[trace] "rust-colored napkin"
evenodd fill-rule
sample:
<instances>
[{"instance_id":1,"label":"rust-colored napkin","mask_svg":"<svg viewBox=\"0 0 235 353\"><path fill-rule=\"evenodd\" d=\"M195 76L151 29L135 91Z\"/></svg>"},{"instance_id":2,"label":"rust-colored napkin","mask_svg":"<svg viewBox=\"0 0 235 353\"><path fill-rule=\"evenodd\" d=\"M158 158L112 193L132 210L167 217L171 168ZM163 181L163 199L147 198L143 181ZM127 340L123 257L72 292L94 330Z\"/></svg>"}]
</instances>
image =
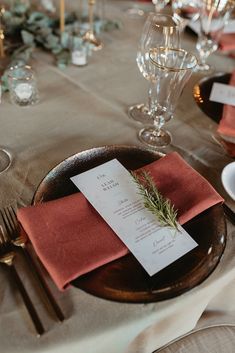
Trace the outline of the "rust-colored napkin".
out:
<instances>
[{"instance_id":1,"label":"rust-colored napkin","mask_svg":"<svg viewBox=\"0 0 235 353\"><path fill-rule=\"evenodd\" d=\"M29 237L37 254L59 289L65 288L73 279L113 260L121 257L128 253L128 250L102 218L88 202L80 192L57 200L34 206L23 208L18 211L18 218ZM221 197L206 180L191 167L176 153L172 153L144 167L144 169L150 172L162 194L171 200L178 212L180 224L184 223L208 208L223 201Z\"/></svg>"},{"instance_id":2,"label":"rust-colored napkin","mask_svg":"<svg viewBox=\"0 0 235 353\"><path fill-rule=\"evenodd\" d=\"M229 142L226 140L226 136L228 138L235 138L235 106L229 105L224 105L222 116L221 121L220 119L219 125L217 131L223 138L223 144L229 154L233 157L235 157L235 143ZM231 74L231 78L229 84L233 86L235 86L235 71Z\"/></svg>"},{"instance_id":3,"label":"rust-colored napkin","mask_svg":"<svg viewBox=\"0 0 235 353\"><path fill-rule=\"evenodd\" d=\"M220 39L219 42L219 49L223 51L231 51L235 50L235 33L225 33L223 34L222 34Z\"/></svg>"}]
</instances>

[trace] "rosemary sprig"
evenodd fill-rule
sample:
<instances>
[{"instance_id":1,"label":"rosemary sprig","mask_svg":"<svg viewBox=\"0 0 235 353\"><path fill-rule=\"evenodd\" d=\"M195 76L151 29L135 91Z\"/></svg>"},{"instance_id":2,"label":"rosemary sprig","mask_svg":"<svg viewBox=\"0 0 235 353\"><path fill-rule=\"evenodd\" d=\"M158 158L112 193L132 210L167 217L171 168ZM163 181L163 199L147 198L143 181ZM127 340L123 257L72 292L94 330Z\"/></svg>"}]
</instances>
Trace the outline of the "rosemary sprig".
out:
<instances>
[{"instance_id":1,"label":"rosemary sprig","mask_svg":"<svg viewBox=\"0 0 235 353\"><path fill-rule=\"evenodd\" d=\"M157 188L150 174L145 171L142 171L137 174L133 172L131 173L133 177L135 182L137 185L139 190L139 194L143 196L144 201L144 205L151 213L155 215L162 226L169 226L178 229L177 222L177 212L171 204L169 200L163 197Z\"/></svg>"}]
</instances>

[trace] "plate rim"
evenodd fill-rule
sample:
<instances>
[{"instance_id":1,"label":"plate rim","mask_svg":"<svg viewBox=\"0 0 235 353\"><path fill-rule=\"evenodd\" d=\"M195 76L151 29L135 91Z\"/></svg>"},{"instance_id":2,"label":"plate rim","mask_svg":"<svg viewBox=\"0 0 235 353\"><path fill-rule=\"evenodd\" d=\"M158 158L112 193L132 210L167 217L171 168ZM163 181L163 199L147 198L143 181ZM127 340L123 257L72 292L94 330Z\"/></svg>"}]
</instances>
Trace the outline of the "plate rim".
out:
<instances>
[{"instance_id":1,"label":"plate rim","mask_svg":"<svg viewBox=\"0 0 235 353\"><path fill-rule=\"evenodd\" d=\"M138 145L118 144L110 144L112 145L106 144L108 145L104 145L90 148L75 153L71 155L70 155L53 166L44 176L40 181L37 186L35 190L31 201L31 205L36 205L39 201L36 202L36 196L37 194L40 190L41 185L45 182L51 173L56 170L59 169L62 164L66 164L69 160L74 158L76 156L82 156L95 151L101 151L107 149L115 149L120 148L124 150L127 149L132 149L137 151L150 152L159 156L162 157L166 156L166 153L148 148L148 147Z\"/></svg>"},{"instance_id":2,"label":"plate rim","mask_svg":"<svg viewBox=\"0 0 235 353\"><path fill-rule=\"evenodd\" d=\"M35 196L36 196L38 191L40 191L40 187L43 187L43 183L49 178L51 177L51 173L55 170L61 168L62 163L68 163L70 159L71 159L78 155L82 157L88 153L93 152L101 152L107 149L111 150L124 151L133 150L137 152L139 151L148 153L148 152L154 156L155 155L159 157L165 157L166 153L161 152L150 149L145 147L134 145L128 145L124 144L120 145L115 144L111 145L106 145L98 147L95 147L81 151L71 155L60 162L52 168L49 171L44 177L38 185L33 198L34 204L45 202L42 200L36 200ZM195 284L187 289L183 288L179 285L176 287L180 287L173 295L169 295L168 292L166 297L159 299L158 295L154 294L157 298L132 300L120 299L110 297L106 295L106 296L99 295L96 291L92 291L81 286L79 288L90 294L100 298L117 302L138 303L157 302L168 299L176 297L190 290L191 290L205 281L217 267L223 255L226 246L227 238L227 232L225 218L223 218L224 235L225 239L223 244L223 248L217 259L216 263L210 271L205 275ZM211 207L218 207L218 204ZM78 286L73 285L77 288Z\"/></svg>"}]
</instances>

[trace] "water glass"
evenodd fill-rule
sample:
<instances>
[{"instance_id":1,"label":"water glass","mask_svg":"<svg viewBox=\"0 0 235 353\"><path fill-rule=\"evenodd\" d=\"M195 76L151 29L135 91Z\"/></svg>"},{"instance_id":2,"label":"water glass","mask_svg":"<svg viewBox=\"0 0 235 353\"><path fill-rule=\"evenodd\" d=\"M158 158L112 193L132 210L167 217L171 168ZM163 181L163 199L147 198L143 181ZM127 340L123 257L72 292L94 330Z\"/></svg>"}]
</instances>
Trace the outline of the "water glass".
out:
<instances>
[{"instance_id":1,"label":"water glass","mask_svg":"<svg viewBox=\"0 0 235 353\"><path fill-rule=\"evenodd\" d=\"M138 47L136 60L139 70L143 77L149 81L148 98L148 103L146 104L141 103L133 106L129 107L128 112L129 117L134 120L141 123L146 124L151 123L151 116L150 111L152 86L151 79L151 72L149 68L149 52L151 48L165 46L172 48L176 48L180 47L180 30L179 28L180 22L176 19L169 15L163 14L150 13L147 18L145 22Z\"/></svg>"},{"instance_id":2,"label":"water glass","mask_svg":"<svg viewBox=\"0 0 235 353\"><path fill-rule=\"evenodd\" d=\"M235 5L234 1L230 0L202 0L200 10L200 31L196 47L198 51L200 59L200 62L195 71L208 71L212 69L206 62L206 61L210 54L211 54L217 50L219 45L219 41L222 34L225 26L229 19L232 11Z\"/></svg>"},{"instance_id":3,"label":"water glass","mask_svg":"<svg viewBox=\"0 0 235 353\"><path fill-rule=\"evenodd\" d=\"M185 85L189 79L193 70L197 64L197 60L194 55L182 49L168 48L161 47L157 48L150 49L149 55L151 63L151 71L153 87L152 96L151 115L154 121L154 126L146 127L139 132L139 137L142 142L153 148L160 148L168 146L171 142L171 134L166 130L162 128L166 122L167 122L172 118L180 96Z\"/></svg>"},{"instance_id":4,"label":"water glass","mask_svg":"<svg viewBox=\"0 0 235 353\"><path fill-rule=\"evenodd\" d=\"M27 65L16 65L11 67L8 71L8 82L10 94L11 101L15 104L21 106L29 106L38 102L39 98L36 79L33 71L31 67Z\"/></svg>"}]
</instances>

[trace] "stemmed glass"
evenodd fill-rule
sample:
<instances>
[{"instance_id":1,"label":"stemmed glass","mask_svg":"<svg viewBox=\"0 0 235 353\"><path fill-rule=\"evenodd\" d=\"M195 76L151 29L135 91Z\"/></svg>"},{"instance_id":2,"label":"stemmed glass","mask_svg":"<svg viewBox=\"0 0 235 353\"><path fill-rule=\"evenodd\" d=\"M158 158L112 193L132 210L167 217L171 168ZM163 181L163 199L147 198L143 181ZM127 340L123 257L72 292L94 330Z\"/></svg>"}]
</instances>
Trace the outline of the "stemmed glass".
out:
<instances>
[{"instance_id":1,"label":"stemmed glass","mask_svg":"<svg viewBox=\"0 0 235 353\"><path fill-rule=\"evenodd\" d=\"M145 14L144 10L140 8L139 4L139 0L135 0L133 3L132 7L128 8L126 11L126 13L129 17L134 19L135 18L139 18L145 15Z\"/></svg>"},{"instance_id":2,"label":"stemmed glass","mask_svg":"<svg viewBox=\"0 0 235 353\"><path fill-rule=\"evenodd\" d=\"M172 6L173 16L180 20L181 24L181 31L183 31L188 24L188 23L192 21L196 21L199 17L200 13L200 8L201 0L172 0Z\"/></svg>"},{"instance_id":3,"label":"stemmed glass","mask_svg":"<svg viewBox=\"0 0 235 353\"><path fill-rule=\"evenodd\" d=\"M6 149L2 147L2 149L0 146L0 173L8 169L11 163L11 155ZM4 31L2 21L2 17L5 11L5 10L4 6L1 6L0 9L0 61L4 59L5 55L4 40ZM1 102L1 91L0 93L0 104ZM2 71L2 67L0 65L0 71Z\"/></svg>"},{"instance_id":4,"label":"stemmed glass","mask_svg":"<svg viewBox=\"0 0 235 353\"><path fill-rule=\"evenodd\" d=\"M189 79L195 66L197 65L197 60L194 55L182 49L178 49L166 47L151 48L149 54L151 64L149 66L150 73L153 82L152 99L151 114L154 121L154 126L148 127L140 130L139 135L140 140L149 146L156 148L166 147L172 140L170 133L162 128L166 122L167 122L173 117L173 113L176 107L179 98L186 83Z\"/></svg>"},{"instance_id":5,"label":"stemmed glass","mask_svg":"<svg viewBox=\"0 0 235 353\"><path fill-rule=\"evenodd\" d=\"M157 13L162 11L165 7L170 1L171 0L152 0L153 5L155 6L155 10Z\"/></svg>"},{"instance_id":6,"label":"stemmed glass","mask_svg":"<svg viewBox=\"0 0 235 353\"><path fill-rule=\"evenodd\" d=\"M180 45L180 33L179 26L180 24L178 20L169 15L163 14L150 13L148 16L144 25L137 52L137 55L136 59L138 67L143 77L149 81L148 102L147 104L139 104L129 107L128 112L129 117L138 122L144 123L150 123L150 112L149 108L151 105L151 94L152 88L150 72L149 67L149 50L154 47L158 46L173 47L178 48Z\"/></svg>"},{"instance_id":7,"label":"stemmed glass","mask_svg":"<svg viewBox=\"0 0 235 353\"><path fill-rule=\"evenodd\" d=\"M220 38L226 24L234 7L234 1L230 0L202 0L200 12L200 31L196 47L198 51L200 59L200 62L195 71L208 71L212 68L205 62L209 56L209 55L216 51L218 48Z\"/></svg>"},{"instance_id":8,"label":"stemmed glass","mask_svg":"<svg viewBox=\"0 0 235 353\"><path fill-rule=\"evenodd\" d=\"M5 171L10 167L12 159L11 155L9 151L2 147L1 149L0 147L0 174L4 171Z\"/></svg>"}]
</instances>

